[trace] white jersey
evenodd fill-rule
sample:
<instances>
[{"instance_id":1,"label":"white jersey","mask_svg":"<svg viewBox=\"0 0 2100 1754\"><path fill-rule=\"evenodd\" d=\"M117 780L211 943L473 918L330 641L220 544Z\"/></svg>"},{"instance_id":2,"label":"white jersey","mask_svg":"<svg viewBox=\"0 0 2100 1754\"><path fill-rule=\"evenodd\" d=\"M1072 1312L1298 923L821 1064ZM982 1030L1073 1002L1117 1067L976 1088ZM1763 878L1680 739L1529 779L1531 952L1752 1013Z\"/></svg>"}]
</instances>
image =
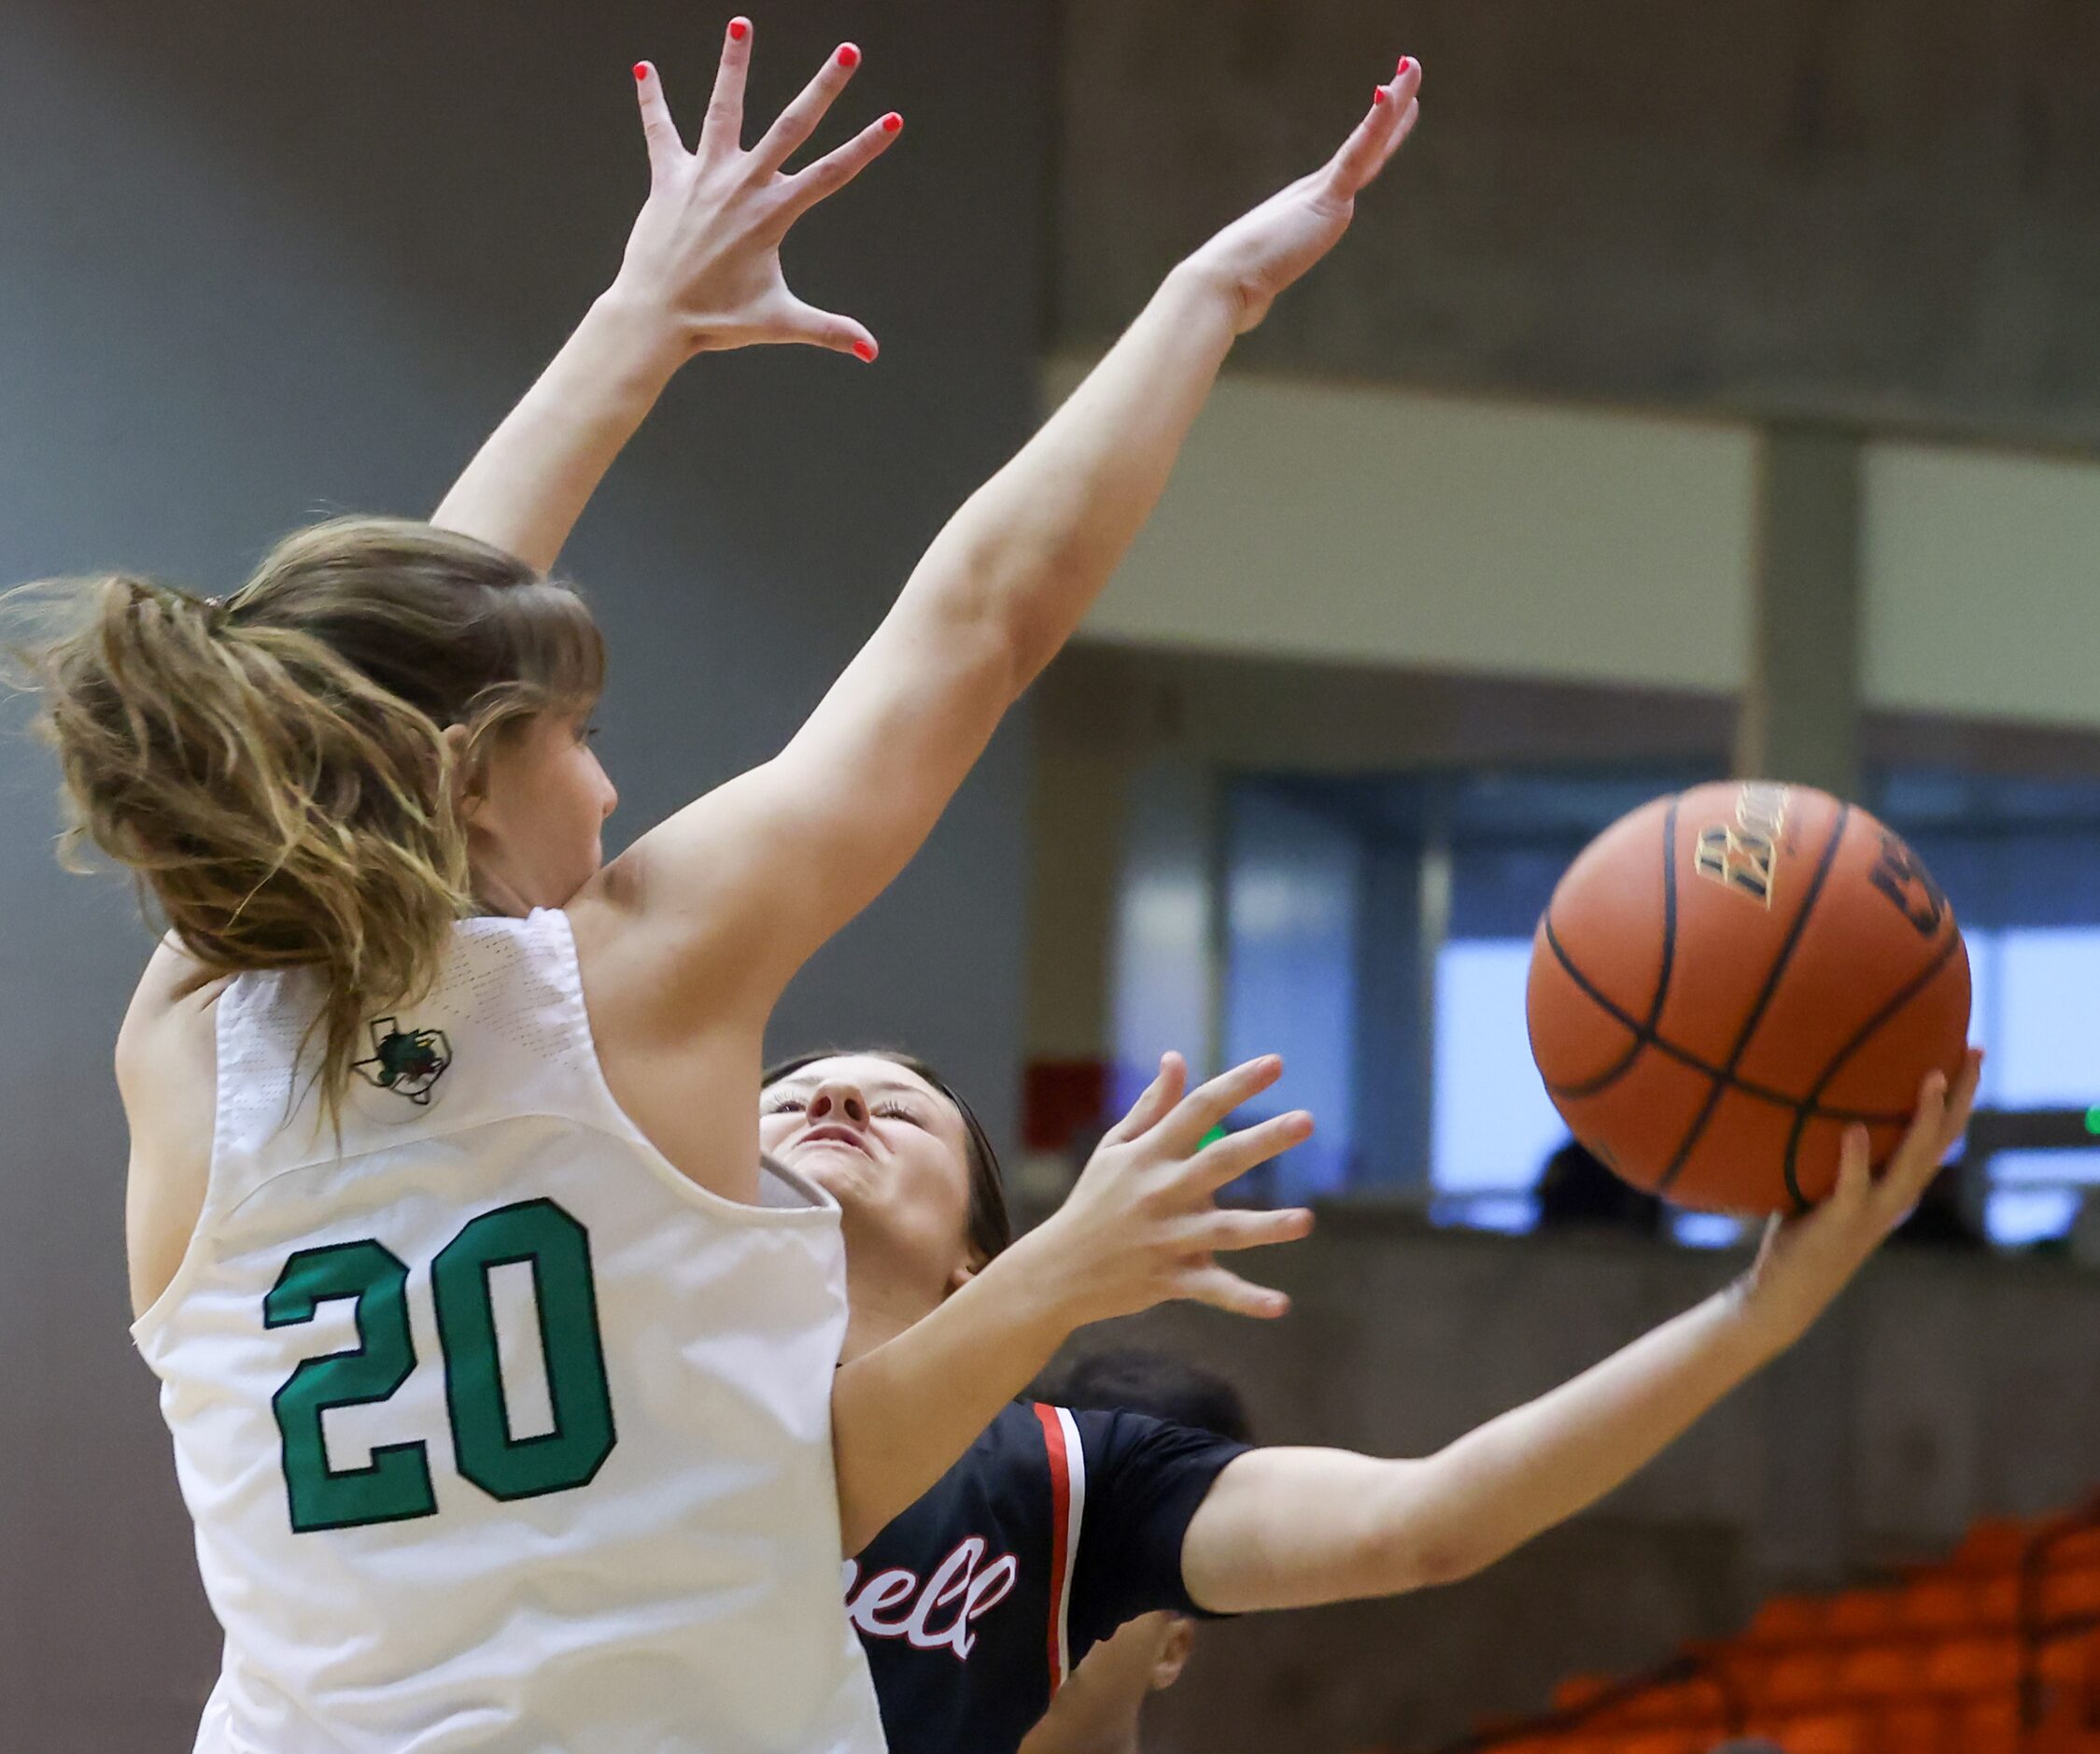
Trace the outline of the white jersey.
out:
<instances>
[{"instance_id":1,"label":"white jersey","mask_svg":"<svg viewBox=\"0 0 2100 1754\"><path fill-rule=\"evenodd\" d=\"M646 1140L612 1097L597 1060L565 915L462 924L438 989L408 1015L374 1020L335 1144L297 1051L316 1001L310 975L244 974L218 999L217 1130L203 1219L175 1280L134 1333L157 1375L207 1592L226 1634L223 1667L196 1745L201 1754L871 1754L884 1746L867 1665L844 1611L828 1404L847 1314L839 1209L826 1195L768 1165L765 1205L748 1208L698 1190Z\"/></svg>"}]
</instances>

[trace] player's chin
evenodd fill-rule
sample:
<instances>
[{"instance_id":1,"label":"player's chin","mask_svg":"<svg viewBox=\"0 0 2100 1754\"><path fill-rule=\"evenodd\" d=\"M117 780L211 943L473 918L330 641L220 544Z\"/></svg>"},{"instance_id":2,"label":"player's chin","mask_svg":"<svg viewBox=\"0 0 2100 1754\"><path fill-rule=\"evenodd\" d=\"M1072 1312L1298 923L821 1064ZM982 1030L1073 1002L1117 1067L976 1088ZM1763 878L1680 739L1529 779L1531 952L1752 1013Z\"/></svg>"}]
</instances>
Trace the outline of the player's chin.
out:
<instances>
[{"instance_id":1,"label":"player's chin","mask_svg":"<svg viewBox=\"0 0 2100 1754\"><path fill-rule=\"evenodd\" d=\"M872 1162L862 1153L851 1150L804 1147L794 1152L786 1160L789 1167L844 1204L859 1203L871 1195L873 1189Z\"/></svg>"}]
</instances>

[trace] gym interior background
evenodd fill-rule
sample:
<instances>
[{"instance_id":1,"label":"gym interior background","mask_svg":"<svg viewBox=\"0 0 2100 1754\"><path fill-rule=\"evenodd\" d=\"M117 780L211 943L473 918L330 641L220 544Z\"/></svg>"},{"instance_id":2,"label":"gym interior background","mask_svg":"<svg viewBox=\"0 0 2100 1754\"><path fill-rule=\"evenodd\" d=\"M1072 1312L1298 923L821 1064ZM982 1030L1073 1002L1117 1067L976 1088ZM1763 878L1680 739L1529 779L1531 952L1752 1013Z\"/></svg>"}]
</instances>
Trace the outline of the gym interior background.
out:
<instances>
[{"instance_id":1,"label":"gym interior background","mask_svg":"<svg viewBox=\"0 0 2100 1754\"><path fill-rule=\"evenodd\" d=\"M1054 1199L1111 1101L1168 1045L1204 1066L1277 1048L1321 1133L1276 1171L1274 1192L1324 1201L1320 1235L1274 1266L1298 1313L1275 1328L1169 1311L1144 1331L1232 1369L1268 1438L1422 1451L1582 1367L1740 1264L1727 1225L1563 1226L1537 1181L1560 1139L1524 1048L1520 984L1531 926L1559 868L1606 821L1655 791L1732 771L1781 774L1853 795L1910 836L1955 900L1975 956L1985 1107L1936 1230L1941 1246L1892 1251L1806 1345L1602 1507L1484 1577L1436 1597L1220 1625L1158 1716L1164 1748L1430 1748L1485 1712L1530 1709L1571 1670L1639 1668L1739 1624L1775 1589L1833 1587L1948 1549L1976 1519L2062 1509L2100 1486L2100 15L2065 0L1771 0L1757 8L1251 0L824 0L768 14L754 102L782 98L840 36L868 52L856 97L909 115L907 145L816 223L792 268L809 297L862 316L885 344L879 369L790 352L700 361L618 468L568 556L604 614L616 667L604 750L625 795L613 839L777 747L875 621L923 543L1212 225L1313 163L1361 104L1354 72L1406 50L1428 64L1424 124L1339 251L1245 344L1133 560L893 893L811 967L780 1014L779 1046L882 1038L926 1053L980 1102L1028 1205ZM611 273L643 176L626 66L647 53L689 110L710 74L712 16L642 0L365 8L17 0L0 21L0 572L7 581L120 564L220 589L282 530L324 509L426 510ZM9 1217L0 1240L0 1717L51 1754L181 1746L215 1662L149 1379L125 1339L121 1135L107 1051L148 940L120 884L57 871L48 769L12 710L0 753L0 1064Z\"/></svg>"}]
</instances>

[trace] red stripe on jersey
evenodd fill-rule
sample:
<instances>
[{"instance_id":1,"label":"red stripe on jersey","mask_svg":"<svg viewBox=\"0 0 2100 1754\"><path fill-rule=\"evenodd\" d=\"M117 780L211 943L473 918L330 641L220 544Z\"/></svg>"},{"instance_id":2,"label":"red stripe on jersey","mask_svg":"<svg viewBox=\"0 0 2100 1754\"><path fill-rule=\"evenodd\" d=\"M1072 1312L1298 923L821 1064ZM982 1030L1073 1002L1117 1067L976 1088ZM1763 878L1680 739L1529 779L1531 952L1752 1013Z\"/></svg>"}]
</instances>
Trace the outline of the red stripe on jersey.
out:
<instances>
[{"instance_id":1,"label":"red stripe on jersey","mask_svg":"<svg viewBox=\"0 0 2100 1754\"><path fill-rule=\"evenodd\" d=\"M1049 1594L1048 1650L1050 1694L1053 1699L1067 1674L1064 1614L1066 1585L1066 1563L1071 1509L1071 1473L1064 1425L1057 1409L1038 1403L1033 1407L1044 1433L1051 1492L1052 1517L1050 1585Z\"/></svg>"}]
</instances>

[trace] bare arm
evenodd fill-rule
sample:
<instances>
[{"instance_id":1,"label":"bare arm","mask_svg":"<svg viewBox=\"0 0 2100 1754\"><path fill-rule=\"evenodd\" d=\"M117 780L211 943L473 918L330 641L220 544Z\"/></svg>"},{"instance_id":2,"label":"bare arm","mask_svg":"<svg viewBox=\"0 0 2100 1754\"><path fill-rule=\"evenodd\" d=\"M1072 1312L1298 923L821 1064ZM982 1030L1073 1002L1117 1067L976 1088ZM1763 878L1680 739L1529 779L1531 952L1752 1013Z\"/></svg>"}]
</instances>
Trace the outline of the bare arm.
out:
<instances>
[{"instance_id":1,"label":"bare arm","mask_svg":"<svg viewBox=\"0 0 2100 1754\"><path fill-rule=\"evenodd\" d=\"M554 567L571 530L612 463L636 432L687 355L658 304L616 286L600 297L541 377L482 447L431 517L434 526L474 537L514 554L543 573Z\"/></svg>"},{"instance_id":2,"label":"bare arm","mask_svg":"<svg viewBox=\"0 0 2100 1754\"><path fill-rule=\"evenodd\" d=\"M935 542L867 644L782 755L705 797L641 840L623 861L635 907L662 932L660 960L683 992L738 995L763 1012L807 956L885 887L917 850L1014 700L1077 627L1149 514L1235 335L1261 319L1274 297L1327 252L1347 229L1357 192L1375 176L1412 127L1420 68L1409 63L1329 164L1248 213L1181 264L1099 367L1022 452L967 502Z\"/></svg>"},{"instance_id":3,"label":"bare arm","mask_svg":"<svg viewBox=\"0 0 2100 1754\"><path fill-rule=\"evenodd\" d=\"M1562 1387L1483 1426L1429 1459L1387 1461L1335 1450L1279 1449L1253 1452L1228 1465L1191 1523L1183 1549L1184 1577L1194 1599L1217 1612L1297 1606L1401 1591L1471 1576L1604 1496L1647 1464L1729 1391L1801 1335L1913 1205L1966 1124L1980 1058L1973 1054L1952 1096L1937 1073L1928 1080L1910 1132L1878 1183L1870 1174L1864 1129L1848 1139L1839 1191L1816 1213L1774 1228L1749 1279L1670 1322Z\"/></svg>"},{"instance_id":4,"label":"bare arm","mask_svg":"<svg viewBox=\"0 0 2100 1754\"><path fill-rule=\"evenodd\" d=\"M799 218L857 176L898 136L902 119L889 116L797 174L785 172L784 163L811 134L859 66L858 51L843 45L752 151L742 151L743 93L754 37L748 20L730 24L698 149L687 153L669 114L658 74L648 63L636 66L637 91L649 153L651 189L631 233L620 273L540 379L482 448L434 514L432 523L506 548L543 571L551 568L594 491L678 369L696 354L763 344L810 344L874 360L875 338L854 320L815 309L790 292L781 267L780 245Z\"/></svg>"},{"instance_id":5,"label":"bare arm","mask_svg":"<svg viewBox=\"0 0 2100 1754\"><path fill-rule=\"evenodd\" d=\"M934 1484L1078 1325L1136 1311L1170 1298L1194 1298L1240 1314L1275 1318L1289 1307L1281 1294L1249 1284L1214 1262L1213 1253L1295 1239L1310 1231L1310 1212L1221 1210L1214 1203L1219 1189L1310 1136L1310 1116L1290 1112L1203 1146L1202 1140L1235 1109L1273 1084L1283 1069L1276 1058L1248 1062L1184 1097L1185 1068L1171 1054L1154 1083L1099 1147L1064 1207L907 1332L839 1369L831 1407L844 1549L851 1556Z\"/></svg>"}]
</instances>

